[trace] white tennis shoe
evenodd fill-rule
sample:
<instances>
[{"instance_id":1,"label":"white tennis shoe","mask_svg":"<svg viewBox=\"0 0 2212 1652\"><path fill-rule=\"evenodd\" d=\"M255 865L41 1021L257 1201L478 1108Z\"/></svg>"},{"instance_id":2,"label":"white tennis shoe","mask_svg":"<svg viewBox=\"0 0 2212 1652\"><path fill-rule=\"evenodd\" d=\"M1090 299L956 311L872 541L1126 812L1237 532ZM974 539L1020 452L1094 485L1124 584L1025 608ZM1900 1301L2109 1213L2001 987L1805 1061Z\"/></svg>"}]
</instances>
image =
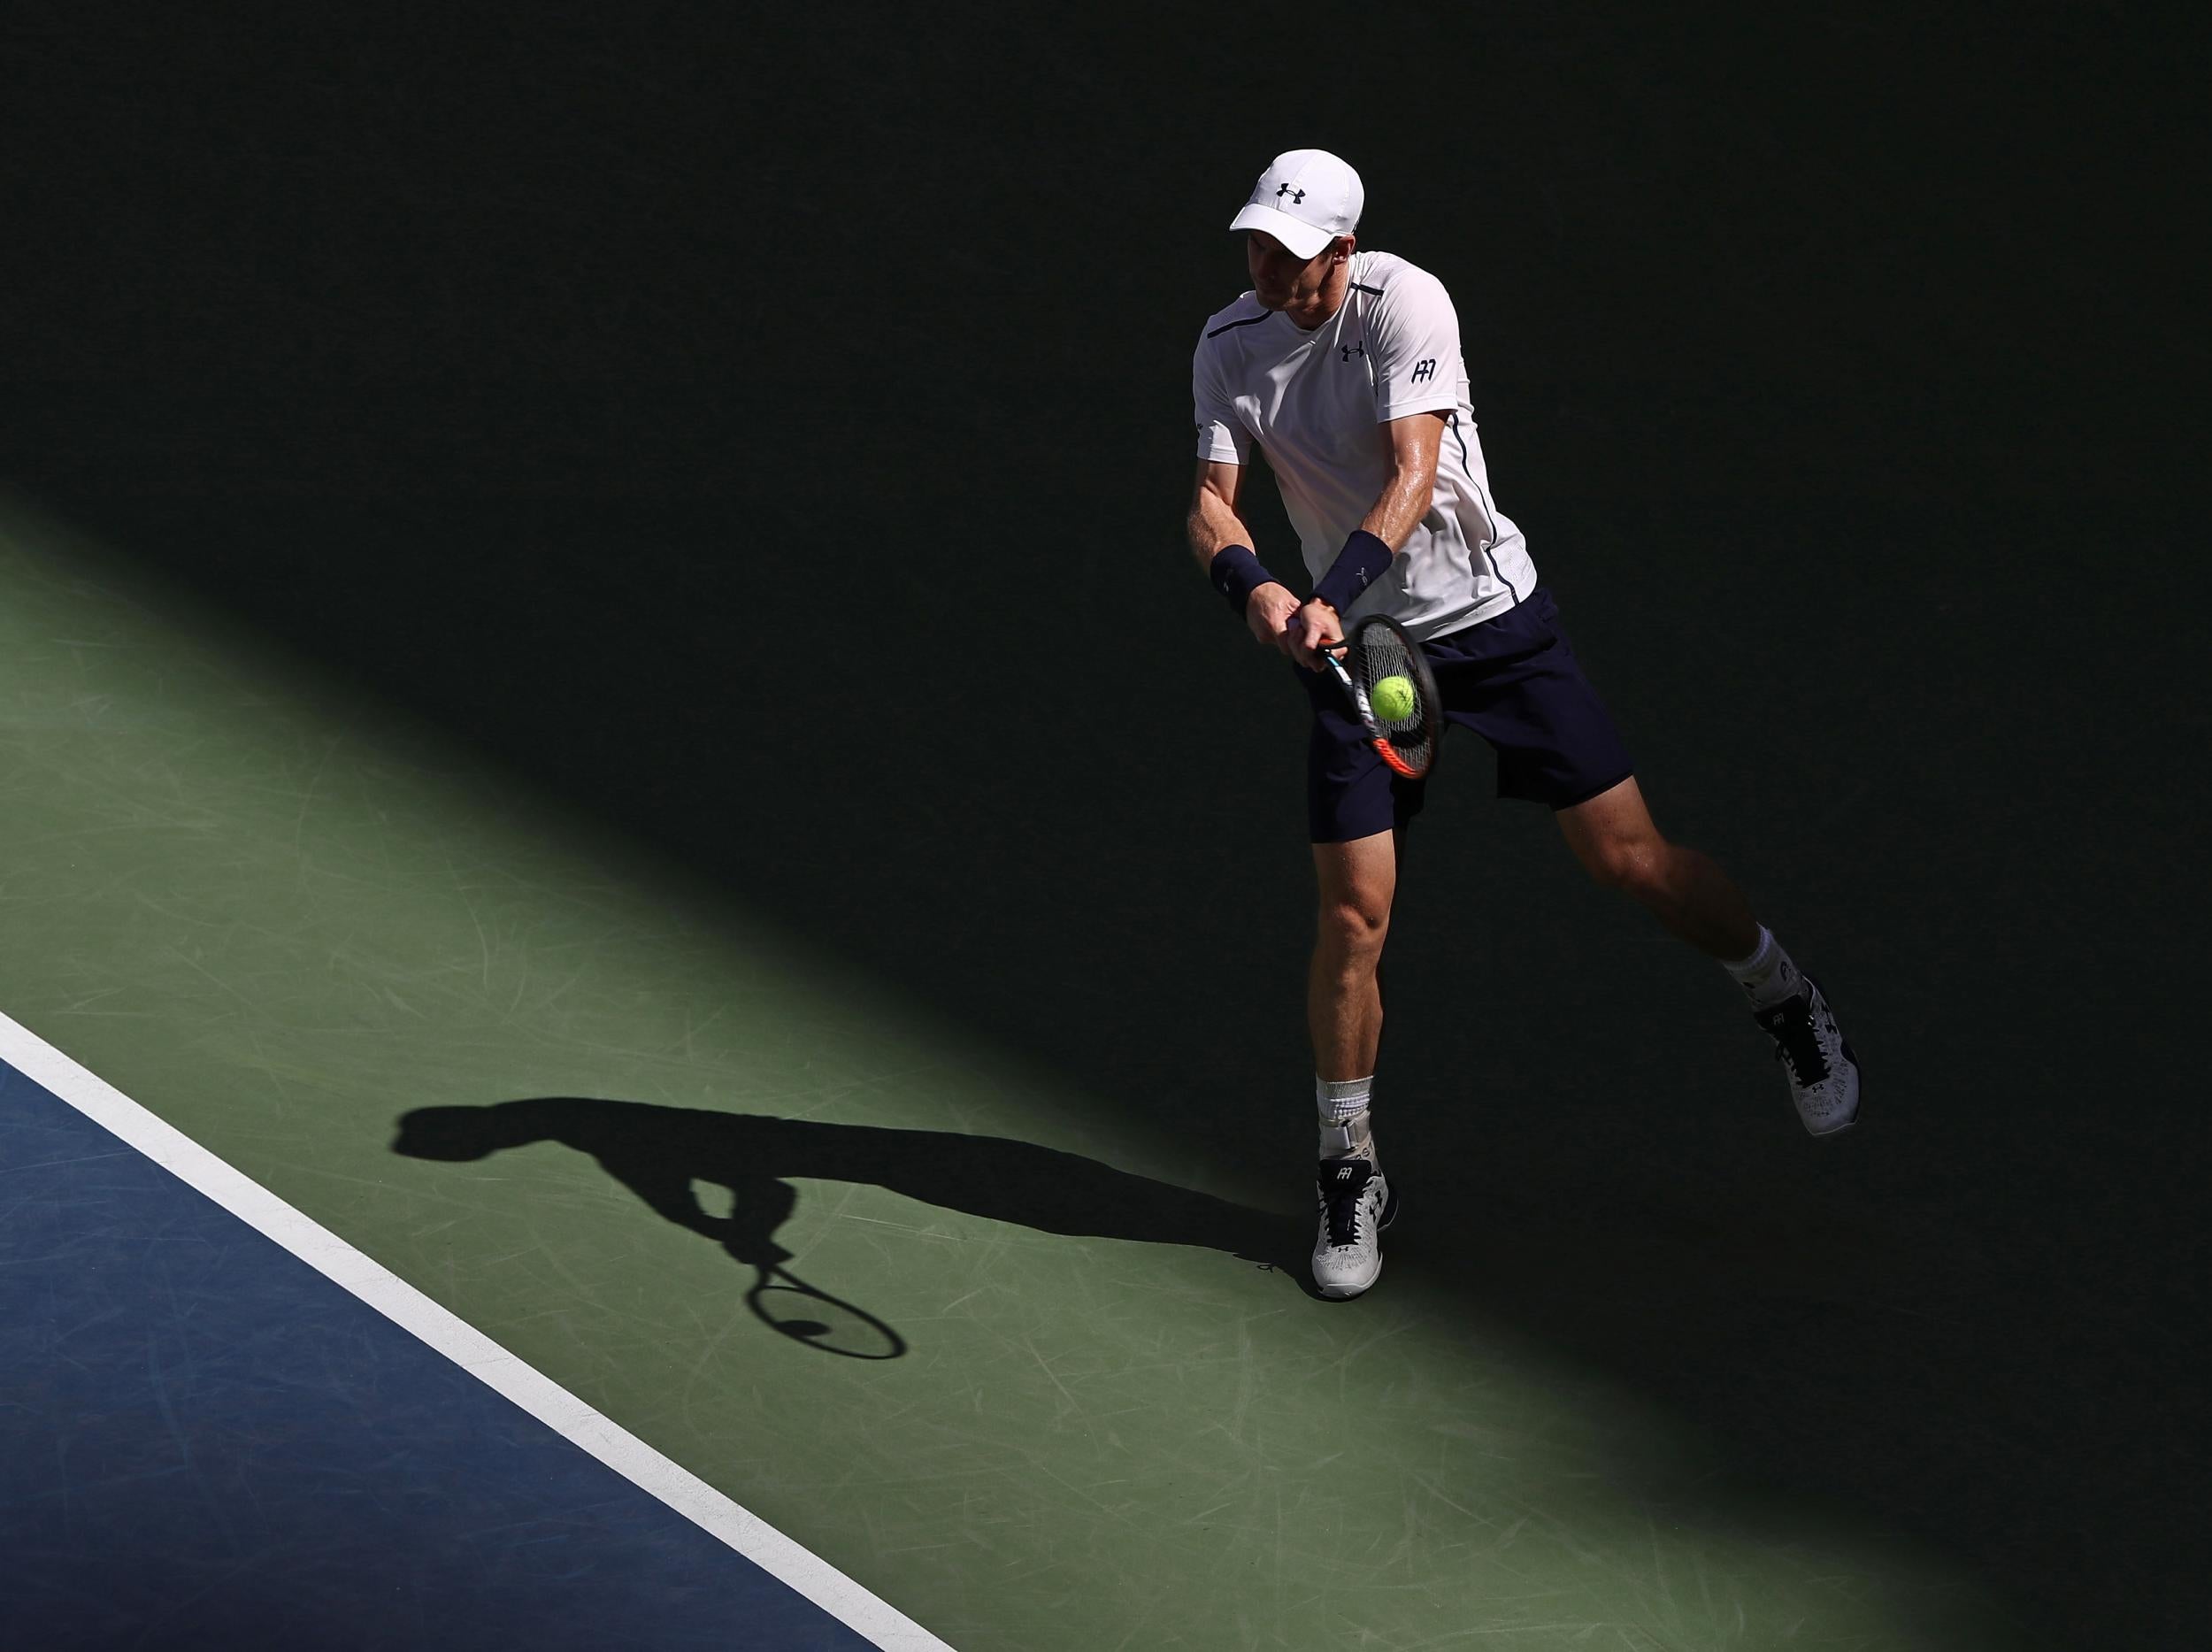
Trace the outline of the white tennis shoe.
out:
<instances>
[{"instance_id":1,"label":"white tennis shoe","mask_svg":"<svg viewBox=\"0 0 2212 1652\"><path fill-rule=\"evenodd\" d=\"M1340 1300L1359 1295L1373 1285L1381 1269L1379 1234L1395 1217L1397 1202L1378 1164L1371 1158L1357 1156L1320 1160L1317 1177L1319 1212L1318 1233L1312 1260L1313 1279L1323 1297Z\"/></svg>"},{"instance_id":2,"label":"white tennis shoe","mask_svg":"<svg viewBox=\"0 0 2212 1652\"><path fill-rule=\"evenodd\" d=\"M1773 1008L1755 1012L1755 1019L1775 1041L1775 1056L1785 1066L1793 1104L1807 1131L1816 1137L1834 1134L1852 1126L1859 1109L1861 1080L1860 1067L1824 995L1809 976L1802 976L1804 989L1796 996Z\"/></svg>"}]
</instances>

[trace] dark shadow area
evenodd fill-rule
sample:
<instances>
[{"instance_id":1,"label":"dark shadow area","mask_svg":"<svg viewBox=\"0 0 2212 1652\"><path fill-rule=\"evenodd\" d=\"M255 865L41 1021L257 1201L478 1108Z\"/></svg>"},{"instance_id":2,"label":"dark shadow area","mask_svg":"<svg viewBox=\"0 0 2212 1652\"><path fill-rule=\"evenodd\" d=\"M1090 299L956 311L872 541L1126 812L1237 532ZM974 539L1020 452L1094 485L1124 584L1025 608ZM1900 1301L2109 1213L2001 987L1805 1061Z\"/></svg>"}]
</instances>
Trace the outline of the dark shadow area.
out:
<instances>
[{"instance_id":1,"label":"dark shadow area","mask_svg":"<svg viewBox=\"0 0 2212 1652\"><path fill-rule=\"evenodd\" d=\"M124 42L50 17L21 27L4 365L5 477L59 514L559 799L1204 1156L1306 1185L1301 705L1185 562L1189 345L1244 280L1226 218L1273 150L1325 143L1366 173L1364 240L1439 272L1457 300L1492 476L1626 734L1663 826L1730 864L1833 999L1868 1066L1867 1125L1839 1143L1807 1143L1723 981L1578 877L1540 814L1487 806L1480 748L1448 752L1394 918L1380 1126L1415 1198L1390 1266L1497 1306L1709 1432L1737 1483L1843 1505L1965 1565L2073 1644L2153 1644L2212 1610L2194 1553L2206 1522L2204 1110L2193 1093L2203 780L2201 315L2178 250L2200 213L2178 153L2199 42L2170 19L1947 8L1940 18L1486 7L1419 20L1419 45L1333 50L1339 12L1293 4L1216 48L1120 19L942 17L910 34L826 8L774 19L664 12L649 38L535 12L505 34L400 20L349 38L225 36L188 19ZM1420 143L1384 142L1374 118L1440 78L1463 83ZM775 649L826 634L836 661L787 702ZM1280 517L1263 504L1261 550L1286 566Z\"/></svg>"},{"instance_id":2,"label":"dark shadow area","mask_svg":"<svg viewBox=\"0 0 2212 1652\"><path fill-rule=\"evenodd\" d=\"M612 1100L552 1096L474 1107L420 1108L401 1117L394 1152L430 1161L465 1162L548 1140L587 1154L664 1218L714 1241L757 1275L748 1302L771 1329L829 1352L864 1358L898 1357L907 1348L902 1335L863 1309L808 1284L781 1264L795 1259L774 1237L798 1202L790 1178L872 1184L929 1204L1054 1233L1205 1247L1284 1272L1315 1295L1304 1261L1312 1239L1302 1219L1270 1214L1114 1169L1084 1156L1008 1139L706 1111ZM728 1190L733 1208L726 1217L708 1212L695 1193L702 1182Z\"/></svg>"}]
</instances>

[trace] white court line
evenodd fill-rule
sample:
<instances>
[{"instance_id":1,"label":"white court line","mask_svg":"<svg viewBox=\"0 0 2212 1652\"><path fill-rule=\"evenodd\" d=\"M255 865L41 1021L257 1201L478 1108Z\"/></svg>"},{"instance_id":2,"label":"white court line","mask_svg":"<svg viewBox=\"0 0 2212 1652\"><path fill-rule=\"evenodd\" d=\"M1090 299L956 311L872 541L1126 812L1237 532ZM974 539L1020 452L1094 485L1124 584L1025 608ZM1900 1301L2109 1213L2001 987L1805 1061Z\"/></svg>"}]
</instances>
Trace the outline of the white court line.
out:
<instances>
[{"instance_id":1,"label":"white court line","mask_svg":"<svg viewBox=\"0 0 2212 1652\"><path fill-rule=\"evenodd\" d=\"M10 1018L0 1013L0 1059L51 1092L613 1470L887 1652L953 1652L949 1646L830 1565L496 1344L489 1338Z\"/></svg>"}]
</instances>

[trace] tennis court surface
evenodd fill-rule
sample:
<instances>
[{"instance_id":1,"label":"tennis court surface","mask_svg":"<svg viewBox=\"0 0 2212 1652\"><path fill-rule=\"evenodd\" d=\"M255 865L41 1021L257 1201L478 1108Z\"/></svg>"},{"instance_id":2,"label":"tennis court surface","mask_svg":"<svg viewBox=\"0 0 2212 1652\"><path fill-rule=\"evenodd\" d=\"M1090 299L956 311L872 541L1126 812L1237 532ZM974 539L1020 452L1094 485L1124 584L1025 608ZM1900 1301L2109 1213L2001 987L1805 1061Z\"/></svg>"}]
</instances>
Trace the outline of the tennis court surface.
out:
<instances>
[{"instance_id":1,"label":"tennis court surface","mask_svg":"<svg viewBox=\"0 0 2212 1652\"><path fill-rule=\"evenodd\" d=\"M43 1648L695 1646L1196 1652L1992 1652L2191 1645L2207 1619L2205 1123L2198 1084L2205 731L2201 286L2171 253L2201 204L2172 154L2202 46L2165 15L1659 12L1647 6L1429 8L1402 22L1291 1L1253 19L949 7L892 26L865 7L475 8L250 27L182 7L126 30L77 7L19 4L5 33L12 196L0 255L0 1641ZM1376 1128L1403 1205L1378 1289L1348 1305L1312 1298L1302 700L1222 612L1185 547L1193 340L1248 281L1228 219L1271 153L1316 143L1366 180L1360 242L1435 271L1453 294L1489 473L1626 739L1661 828L1719 859L1834 1003L1867 1072L1862 1126L1812 1143L1726 977L1577 871L1542 811L1495 804L1482 743L1447 740L1393 918ZM1263 478L1250 523L1264 559L1294 543Z\"/></svg>"},{"instance_id":2,"label":"tennis court surface","mask_svg":"<svg viewBox=\"0 0 2212 1652\"><path fill-rule=\"evenodd\" d=\"M662 1643L715 1633L757 1647L1247 1647L1500 1645L2011 1645L2021 1625L1961 1568L1848 1510L1729 1483L1726 1450L1618 1374L1551 1343L1511 1294L1471 1296L1423 1261L1459 1243L1507 1260L1526 1300L1594 1288L1569 1222L1515 1204L1478 1222L1437 1209L1383 1289L1346 1310L1302 1289L1304 1215L1260 1173L1201 1161L1064 1076L973 1043L672 873L563 829L526 786L493 784L417 730L334 714L329 696L183 603L122 593L63 529L19 509L0 549L8 718L19 754L8 821L6 1360L12 1416L4 1521L40 1645ZM1697 1231L1663 1233L1664 1265L1608 1264L1607 1314L1647 1318L1681 1257L1712 1251L1724 1285L1817 1317L1836 1282ZM1762 1238L1802 1240L1782 1211Z\"/></svg>"}]
</instances>

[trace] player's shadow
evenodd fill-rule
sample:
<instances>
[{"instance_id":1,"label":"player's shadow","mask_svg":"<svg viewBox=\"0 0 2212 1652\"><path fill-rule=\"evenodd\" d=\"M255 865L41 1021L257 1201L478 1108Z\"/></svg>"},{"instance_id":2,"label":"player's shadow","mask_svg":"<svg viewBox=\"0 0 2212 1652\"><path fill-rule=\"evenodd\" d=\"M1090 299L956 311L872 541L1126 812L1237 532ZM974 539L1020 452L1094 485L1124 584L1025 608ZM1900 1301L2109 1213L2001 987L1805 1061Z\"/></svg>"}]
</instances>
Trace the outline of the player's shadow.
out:
<instances>
[{"instance_id":1,"label":"player's shadow","mask_svg":"<svg viewBox=\"0 0 2212 1652\"><path fill-rule=\"evenodd\" d=\"M774 1237L798 1202L791 1179L872 1184L930 1204L1054 1233L1206 1247L1284 1272L1308 1291L1302 1219L1251 1209L1062 1151L1003 1138L732 1114L605 1099L544 1096L480 1106L428 1106L403 1114L392 1150L414 1158L461 1162L549 1140L586 1153L663 1218L718 1242L733 1259L755 1270L748 1305L772 1330L826 1351L858 1358L895 1358L906 1350L902 1335L871 1312L800 1279L783 1264L795 1259ZM702 1185L727 1189L732 1205L727 1216L709 1211L697 1195Z\"/></svg>"}]
</instances>

